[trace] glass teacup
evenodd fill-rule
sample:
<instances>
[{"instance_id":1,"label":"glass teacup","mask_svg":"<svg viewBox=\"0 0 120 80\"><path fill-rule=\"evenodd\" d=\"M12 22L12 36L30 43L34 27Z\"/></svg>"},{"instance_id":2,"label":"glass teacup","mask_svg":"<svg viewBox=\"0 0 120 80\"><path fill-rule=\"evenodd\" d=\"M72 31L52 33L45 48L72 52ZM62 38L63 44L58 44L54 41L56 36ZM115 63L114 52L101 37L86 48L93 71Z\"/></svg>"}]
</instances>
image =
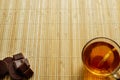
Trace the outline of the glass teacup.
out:
<instances>
[{"instance_id":1,"label":"glass teacup","mask_svg":"<svg viewBox=\"0 0 120 80\"><path fill-rule=\"evenodd\" d=\"M88 42L87 43L84 47L82 51L82 59L83 63L87 69L87 70L96 75L103 76L107 76L112 75L114 78L119 79L120 77L120 68L119 70L120 64L120 47L116 42L111 39L103 37L98 37L96 38L95 38L91 40Z\"/></svg>"}]
</instances>

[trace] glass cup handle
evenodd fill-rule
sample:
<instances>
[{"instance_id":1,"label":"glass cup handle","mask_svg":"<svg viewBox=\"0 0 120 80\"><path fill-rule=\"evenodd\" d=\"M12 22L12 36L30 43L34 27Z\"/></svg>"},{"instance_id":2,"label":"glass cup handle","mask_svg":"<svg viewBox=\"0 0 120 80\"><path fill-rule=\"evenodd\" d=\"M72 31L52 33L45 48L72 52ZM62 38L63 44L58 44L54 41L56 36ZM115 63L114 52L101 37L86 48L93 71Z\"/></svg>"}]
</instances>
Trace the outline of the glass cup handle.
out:
<instances>
[{"instance_id":1,"label":"glass cup handle","mask_svg":"<svg viewBox=\"0 0 120 80\"><path fill-rule=\"evenodd\" d=\"M120 79L120 69L119 67L118 71L116 71L113 75L114 78L116 79Z\"/></svg>"}]
</instances>

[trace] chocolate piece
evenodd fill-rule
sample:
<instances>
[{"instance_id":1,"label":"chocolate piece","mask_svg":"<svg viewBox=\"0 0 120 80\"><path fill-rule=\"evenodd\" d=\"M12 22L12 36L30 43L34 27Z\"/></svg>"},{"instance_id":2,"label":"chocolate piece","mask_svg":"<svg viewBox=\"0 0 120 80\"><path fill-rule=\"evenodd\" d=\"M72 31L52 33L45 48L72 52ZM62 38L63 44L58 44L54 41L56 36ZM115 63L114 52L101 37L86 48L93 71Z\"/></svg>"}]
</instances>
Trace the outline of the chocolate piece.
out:
<instances>
[{"instance_id":1,"label":"chocolate piece","mask_svg":"<svg viewBox=\"0 0 120 80\"><path fill-rule=\"evenodd\" d=\"M30 64L27 58L23 59L20 59L25 63L26 63L27 66L30 67Z\"/></svg>"},{"instance_id":2,"label":"chocolate piece","mask_svg":"<svg viewBox=\"0 0 120 80\"><path fill-rule=\"evenodd\" d=\"M9 63L9 67L8 70L9 68L9 73L12 79L15 80L23 80L23 76L20 75L15 69L13 65L13 61L10 65Z\"/></svg>"},{"instance_id":3,"label":"chocolate piece","mask_svg":"<svg viewBox=\"0 0 120 80\"><path fill-rule=\"evenodd\" d=\"M24 72L24 76L27 78L28 78L32 77L33 73L34 73L31 69L30 67L29 69Z\"/></svg>"},{"instance_id":4,"label":"chocolate piece","mask_svg":"<svg viewBox=\"0 0 120 80\"><path fill-rule=\"evenodd\" d=\"M2 60L7 63L8 66L13 60L13 58L11 57L7 57Z\"/></svg>"},{"instance_id":5,"label":"chocolate piece","mask_svg":"<svg viewBox=\"0 0 120 80\"><path fill-rule=\"evenodd\" d=\"M7 64L7 70L9 66L9 63L10 65L13 60L13 58L11 57L7 57L2 60ZM8 73L10 71L7 71L7 75Z\"/></svg>"},{"instance_id":6,"label":"chocolate piece","mask_svg":"<svg viewBox=\"0 0 120 80\"><path fill-rule=\"evenodd\" d=\"M0 78L3 78L8 71L7 65L4 61L0 60Z\"/></svg>"},{"instance_id":7,"label":"chocolate piece","mask_svg":"<svg viewBox=\"0 0 120 80\"><path fill-rule=\"evenodd\" d=\"M24 59L24 57L22 53L18 53L18 54L13 55L13 59L15 60Z\"/></svg>"},{"instance_id":8,"label":"chocolate piece","mask_svg":"<svg viewBox=\"0 0 120 80\"><path fill-rule=\"evenodd\" d=\"M28 66L27 65L27 64L21 60L18 60L14 61L14 63L15 69L22 73L23 73L30 67Z\"/></svg>"},{"instance_id":9,"label":"chocolate piece","mask_svg":"<svg viewBox=\"0 0 120 80\"><path fill-rule=\"evenodd\" d=\"M29 67L24 63L21 63L23 64L18 67L18 71L19 71L23 74Z\"/></svg>"},{"instance_id":10,"label":"chocolate piece","mask_svg":"<svg viewBox=\"0 0 120 80\"><path fill-rule=\"evenodd\" d=\"M23 62L21 61L23 60L17 60L13 61L13 64L16 70L21 66Z\"/></svg>"}]
</instances>

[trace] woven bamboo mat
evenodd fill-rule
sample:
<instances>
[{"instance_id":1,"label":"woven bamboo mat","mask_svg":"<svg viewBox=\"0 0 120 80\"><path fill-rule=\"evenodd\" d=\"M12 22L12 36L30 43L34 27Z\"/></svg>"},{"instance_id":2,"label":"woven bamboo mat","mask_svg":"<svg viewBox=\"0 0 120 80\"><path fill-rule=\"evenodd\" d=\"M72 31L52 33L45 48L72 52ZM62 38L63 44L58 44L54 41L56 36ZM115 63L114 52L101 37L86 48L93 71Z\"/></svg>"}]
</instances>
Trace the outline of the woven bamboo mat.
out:
<instances>
[{"instance_id":1,"label":"woven bamboo mat","mask_svg":"<svg viewBox=\"0 0 120 80\"><path fill-rule=\"evenodd\" d=\"M114 40L120 45L120 0L0 0L0 59L2 59L7 56L11 56L16 53L21 52L29 59L31 66L34 72L34 76L29 80L115 80L113 79L108 77L106 78L98 77L91 74L87 71L86 70L83 65L81 59L81 53L82 49L86 42L93 38L100 36L110 38ZM10 76L5 76L7 77L3 80L10 80Z\"/></svg>"}]
</instances>

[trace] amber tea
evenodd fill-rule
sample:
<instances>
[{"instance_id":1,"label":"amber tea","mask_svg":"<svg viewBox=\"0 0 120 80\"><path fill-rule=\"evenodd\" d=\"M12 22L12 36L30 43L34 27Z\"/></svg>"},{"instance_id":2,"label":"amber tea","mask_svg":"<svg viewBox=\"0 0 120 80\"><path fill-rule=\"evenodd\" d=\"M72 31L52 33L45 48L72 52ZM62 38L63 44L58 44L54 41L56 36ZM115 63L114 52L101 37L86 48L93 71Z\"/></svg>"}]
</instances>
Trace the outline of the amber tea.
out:
<instances>
[{"instance_id":1,"label":"amber tea","mask_svg":"<svg viewBox=\"0 0 120 80\"><path fill-rule=\"evenodd\" d=\"M88 70L90 70L92 73L97 74L104 74L102 75L107 74L109 74L113 72L119 65L119 63L120 59L118 50L111 44L104 41L97 41L99 42L94 42L85 47L84 48L82 55L82 58L84 63Z\"/></svg>"}]
</instances>

